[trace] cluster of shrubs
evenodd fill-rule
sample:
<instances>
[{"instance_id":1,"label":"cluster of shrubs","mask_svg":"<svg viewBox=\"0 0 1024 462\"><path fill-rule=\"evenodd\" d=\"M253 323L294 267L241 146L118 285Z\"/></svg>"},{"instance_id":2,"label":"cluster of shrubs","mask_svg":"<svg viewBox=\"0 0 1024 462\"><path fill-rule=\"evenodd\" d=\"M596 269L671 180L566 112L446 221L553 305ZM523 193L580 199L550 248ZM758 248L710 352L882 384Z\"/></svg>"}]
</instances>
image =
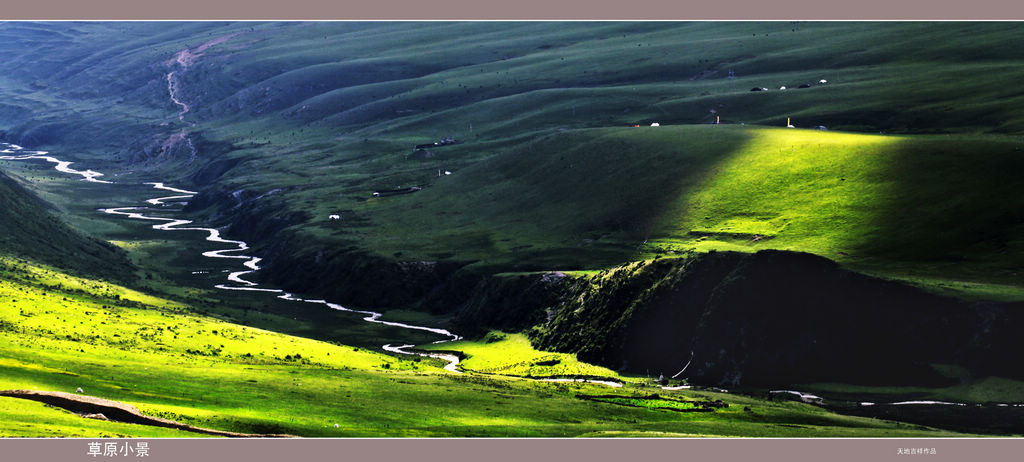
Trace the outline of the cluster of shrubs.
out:
<instances>
[{"instance_id":1,"label":"cluster of shrubs","mask_svg":"<svg viewBox=\"0 0 1024 462\"><path fill-rule=\"evenodd\" d=\"M215 347L211 345L206 345L206 350L199 350L187 349L186 352L187 354L203 356L219 356L222 351L224 346Z\"/></svg>"}]
</instances>

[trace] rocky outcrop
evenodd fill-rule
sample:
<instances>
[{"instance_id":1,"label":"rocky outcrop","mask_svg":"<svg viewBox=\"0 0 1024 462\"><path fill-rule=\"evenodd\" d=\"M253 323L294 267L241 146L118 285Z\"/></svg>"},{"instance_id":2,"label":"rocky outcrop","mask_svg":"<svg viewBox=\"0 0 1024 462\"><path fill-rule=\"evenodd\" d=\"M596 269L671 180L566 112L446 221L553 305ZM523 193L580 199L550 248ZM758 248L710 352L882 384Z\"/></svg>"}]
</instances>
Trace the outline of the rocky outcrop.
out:
<instances>
[{"instance_id":1,"label":"rocky outcrop","mask_svg":"<svg viewBox=\"0 0 1024 462\"><path fill-rule=\"evenodd\" d=\"M556 306L565 295L570 283L573 279L559 272L524 274L496 275L481 279L468 295L468 299L459 307L454 322L456 331L465 336L472 337L482 335L491 329L513 332L524 330L536 325L546 322L550 307Z\"/></svg>"}]
</instances>

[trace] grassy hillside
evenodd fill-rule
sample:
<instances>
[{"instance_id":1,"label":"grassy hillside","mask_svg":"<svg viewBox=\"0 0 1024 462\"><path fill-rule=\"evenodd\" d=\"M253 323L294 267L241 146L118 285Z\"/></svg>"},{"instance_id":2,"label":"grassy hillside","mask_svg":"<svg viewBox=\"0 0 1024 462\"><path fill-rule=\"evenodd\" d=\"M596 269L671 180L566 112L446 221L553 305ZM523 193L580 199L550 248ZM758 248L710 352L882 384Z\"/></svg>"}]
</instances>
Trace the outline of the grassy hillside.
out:
<instances>
[{"instance_id":1,"label":"grassy hillside","mask_svg":"<svg viewBox=\"0 0 1024 462\"><path fill-rule=\"evenodd\" d=\"M970 135L942 136L871 135L802 129L702 125L574 130L552 135L433 180L422 191L406 196L375 198L346 205L341 222L317 218L312 229L321 240L354 243L396 260L458 260L484 268L538 270L606 267L624 261L689 251L782 249L817 253L856 269L979 297L1021 299L1018 273L1022 263L1024 218L1016 191L1024 158L1017 138ZM320 201L316 218L341 209Z\"/></svg>"},{"instance_id":2,"label":"grassy hillside","mask_svg":"<svg viewBox=\"0 0 1024 462\"><path fill-rule=\"evenodd\" d=\"M969 136L876 136L788 129L758 129L746 131L750 140L707 172L705 182L690 194L682 195L660 219L655 236L647 248L661 253L681 249L748 251L767 248L808 251L860 268L934 276L955 275L961 278L1016 285L1024 251L1021 233L1024 229L1024 216L1015 190L1021 185L1016 174L1024 165L1019 139Z\"/></svg>"},{"instance_id":3,"label":"grassy hillside","mask_svg":"<svg viewBox=\"0 0 1024 462\"><path fill-rule=\"evenodd\" d=\"M492 271L601 267L672 250L784 248L819 253L858 268L959 291L965 283L976 296L1015 297L1014 269L1019 265L1019 218L1003 200L1015 187L1015 144L1024 124L1017 107L1024 96L1015 86L1024 71L1022 52L1011 46L1024 33L1015 23L807 22L615 23L208 23L18 23L2 25L0 53L12 70L0 82L0 131L21 144L60 148L96 165L131 169L127 177L177 179L203 192L195 208L221 223L242 223L231 230L262 245L262 252L307 257L326 254L321 269L350 265L347 248L393 261L440 261ZM863 133L901 133L902 137L763 131L753 125L783 126L790 117L795 125ZM416 194L371 200L373 191L423 186ZM434 142L447 135L463 142L413 154L412 145ZM660 130L625 128L660 121ZM735 128L701 126L718 118ZM280 270L298 263L267 259Z\"/></svg>"}]
</instances>

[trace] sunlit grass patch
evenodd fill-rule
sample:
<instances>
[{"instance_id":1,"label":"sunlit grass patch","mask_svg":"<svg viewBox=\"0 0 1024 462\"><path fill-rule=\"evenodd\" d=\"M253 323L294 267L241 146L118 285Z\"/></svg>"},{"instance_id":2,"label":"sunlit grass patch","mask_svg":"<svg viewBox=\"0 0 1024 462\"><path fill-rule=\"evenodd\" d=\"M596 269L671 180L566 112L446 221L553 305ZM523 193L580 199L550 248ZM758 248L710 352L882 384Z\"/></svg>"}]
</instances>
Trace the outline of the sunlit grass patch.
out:
<instances>
[{"instance_id":1,"label":"sunlit grass patch","mask_svg":"<svg viewBox=\"0 0 1024 462\"><path fill-rule=\"evenodd\" d=\"M6 279L23 281L39 287L91 296L99 296L116 301L123 300L163 308L184 308L183 304L173 301L156 297L118 285L96 280L73 276L52 268L22 261L7 257L0 256L0 274Z\"/></svg>"},{"instance_id":2,"label":"sunlit grass patch","mask_svg":"<svg viewBox=\"0 0 1024 462\"><path fill-rule=\"evenodd\" d=\"M615 378L621 378L617 373L609 369L579 361L574 354L541 351L534 348L524 334L494 332L490 333L480 340L466 340L443 344L423 346L427 349L454 350L461 352L467 356L460 364L463 368L479 372L509 375L537 377L556 376L589 376Z\"/></svg>"},{"instance_id":3,"label":"sunlit grass patch","mask_svg":"<svg viewBox=\"0 0 1024 462\"><path fill-rule=\"evenodd\" d=\"M794 129L751 128L749 141L710 170L708 179L692 193L683 197L660 222L658 237L649 242L651 248L754 251L765 248L776 248L809 251L832 257L857 246L873 225L872 206L887 199L886 157L903 139L899 137Z\"/></svg>"},{"instance_id":4,"label":"sunlit grass patch","mask_svg":"<svg viewBox=\"0 0 1024 462\"><path fill-rule=\"evenodd\" d=\"M613 395L593 396L580 395L580 398L601 402L626 406L638 407L655 410L690 411L709 411L714 409L698 402L664 398L656 395L644 396L617 396Z\"/></svg>"},{"instance_id":5,"label":"sunlit grass patch","mask_svg":"<svg viewBox=\"0 0 1024 462\"><path fill-rule=\"evenodd\" d=\"M137 249L142 248L153 245L160 245L159 241L133 240L109 240L110 243L118 247L125 249Z\"/></svg>"}]
</instances>

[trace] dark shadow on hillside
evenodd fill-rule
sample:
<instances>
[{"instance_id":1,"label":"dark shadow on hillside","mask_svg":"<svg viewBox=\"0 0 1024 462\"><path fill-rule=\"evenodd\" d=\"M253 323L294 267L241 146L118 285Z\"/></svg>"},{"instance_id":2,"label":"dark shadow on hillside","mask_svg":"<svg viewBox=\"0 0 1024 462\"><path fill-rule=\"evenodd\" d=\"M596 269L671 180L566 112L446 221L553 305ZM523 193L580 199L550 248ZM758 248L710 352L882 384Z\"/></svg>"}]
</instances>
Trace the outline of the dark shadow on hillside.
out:
<instances>
[{"instance_id":1,"label":"dark shadow on hillside","mask_svg":"<svg viewBox=\"0 0 1024 462\"><path fill-rule=\"evenodd\" d=\"M26 259L60 268L78 275L103 278L107 280L123 282L132 280L124 270L132 267L121 250L109 243L92 238L71 227L57 216L55 207L40 198L17 181L0 171L0 226L0 254Z\"/></svg>"},{"instance_id":2,"label":"dark shadow on hillside","mask_svg":"<svg viewBox=\"0 0 1024 462\"><path fill-rule=\"evenodd\" d=\"M661 259L646 265L635 265L569 288L563 304L532 337L538 348L577 353L581 360L640 374L675 376L703 385L783 387L801 383L828 382L881 385L948 386L957 382L933 370L932 364L959 364L978 376L1024 377L1024 370L1014 358L1023 345L1018 330L1024 323L1020 303L975 303L930 294L916 288L851 272L824 258L806 253L767 250L752 254L718 252L677 259Z\"/></svg>"},{"instance_id":3,"label":"dark shadow on hillside","mask_svg":"<svg viewBox=\"0 0 1024 462\"><path fill-rule=\"evenodd\" d=\"M619 261L626 259L645 241L670 205L702 184L715 166L748 141L747 133L740 129L706 126L585 130L553 135L459 172L459 176L422 192L418 200L394 206L395 212L408 217L428 215L451 217L430 224L444 229L419 229L423 232L443 237L436 244L456 246L464 245L444 237L471 230L483 231L493 236L492 242L510 242L504 256L492 253L493 249L487 249L490 258L507 261L522 270L534 266L538 269L552 269L550 255L557 254L562 264L583 268L616 263L609 253L614 247L619 249Z\"/></svg>"},{"instance_id":4,"label":"dark shadow on hillside","mask_svg":"<svg viewBox=\"0 0 1024 462\"><path fill-rule=\"evenodd\" d=\"M943 136L894 144L885 167L878 170L888 185L888 194L877 204L871 226L873 230L854 250L854 256L870 257L917 266L924 274L952 271L962 274L947 274L952 277L973 275L999 281L1017 282L1016 273L1024 264L1024 196L1020 192L1024 184L1024 144L1013 141Z\"/></svg>"}]
</instances>

